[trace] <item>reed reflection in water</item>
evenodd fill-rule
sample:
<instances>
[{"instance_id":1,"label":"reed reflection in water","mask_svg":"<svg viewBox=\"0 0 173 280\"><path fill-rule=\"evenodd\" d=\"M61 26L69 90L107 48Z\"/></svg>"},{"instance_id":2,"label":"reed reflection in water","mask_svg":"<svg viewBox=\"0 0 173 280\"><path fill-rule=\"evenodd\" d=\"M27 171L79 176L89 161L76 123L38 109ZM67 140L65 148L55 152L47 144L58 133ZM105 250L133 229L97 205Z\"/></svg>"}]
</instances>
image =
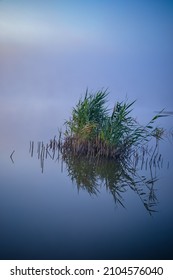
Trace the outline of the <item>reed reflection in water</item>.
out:
<instances>
[{"instance_id":1,"label":"reed reflection in water","mask_svg":"<svg viewBox=\"0 0 173 280\"><path fill-rule=\"evenodd\" d=\"M84 157L77 157L63 153L60 136L57 141L55 136L49 143L45 144L42 142L38 142L36 146L33 140L31 141L29 151L32 158L35 154L40 162L41 171L44 172L44 162L49 158L52 160L61 162L61 170L63 173L63 166L65 165L68 175L71 180L76 186L79 191L83 190L88 192L91 195L99 195L100 188L105 188L112 196L116 205L119 205L125 208L125 193L130 189L137 195L143 205L150 215L157 210L157 206L158 202L157 198L155 185L158 180L157 173L158 169L163 168L163 160L162 156L159 152L159 149L157 145L153 148L144 147L139 150L134 151L130 158L126 161L116 161L112 159L96 158L96 159Z\"/></svg>"}]
</instances>

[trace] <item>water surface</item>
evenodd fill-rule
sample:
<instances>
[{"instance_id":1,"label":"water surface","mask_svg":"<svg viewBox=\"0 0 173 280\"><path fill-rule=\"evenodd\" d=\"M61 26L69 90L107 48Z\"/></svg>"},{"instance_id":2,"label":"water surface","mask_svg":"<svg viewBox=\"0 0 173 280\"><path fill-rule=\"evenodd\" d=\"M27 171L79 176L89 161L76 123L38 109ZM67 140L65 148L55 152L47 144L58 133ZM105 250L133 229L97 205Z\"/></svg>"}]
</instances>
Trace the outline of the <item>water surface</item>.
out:
<instances>
[{"instance_id":1,"label":"water surface","mask_svg":"<svg viewBox=\"0 0 173 280\"><path fill-rule=\"evenodd\" d=\"M167 259L172 258L172 250L173 246L172 235L173 231L172 214L173 207L172 202L172 159L170 155L172 147L169 143L162 143L161 149L163 161L152 168L152 174L150 168L140 170L141 160L137 167L137 176L131 175L127 176L128 171L115 162L97 162L81 159L67 159L63 162L55 157L52 161L49 155L45 160L43 170L38 157L36 141L34 148L33 157L29 152L29 142L23 149L15 151L12 157L14 164L11 160L7 150L3 151L0 163L1 177L0 215L1 233L0 244L1 248L0 259ZM141 181L145 176L145 182Z\"/></svg>"},{"instance_id":2,"label":"water surface","mask_svg":"<svg viewBox=\"0 0 173 280\"><path fill-rule=\"evenodd\" d=\"M172 202L173 192L172 185L173 177L172 142L165 138L159 147L163 160L151 170L144 165L142 171L140 161L136 175L128 177L128 171L117 164L103 163L99 165L94 162L68 160L62 164L61 160L47 158L42 166L37 154L37 141L47 142L57 134L58 127L62 127L65 120L69 118L72 108L84 93L87 87L93 92L104 88L110 91L108 107L113 108L116 101L120 102L126 99L130 102L136 100L132 114L141 125L149 122L155 112L164 109L172 112L173 90L172 75L173 41L171 37L173 22L173 6L171 1L137 1L101 1L77 1L0 1L0 174L0 259L164 259L173 258L173 224L172 220L173 206ZM172 117L160 120L158 124L169 131L173 126ZM33 156L29 153L30 141L34 141L35 145ZM145 178L147 185L139 182ZM14 152L12 157L14 164L9 156Z\"/></svg>"}]
</instances>

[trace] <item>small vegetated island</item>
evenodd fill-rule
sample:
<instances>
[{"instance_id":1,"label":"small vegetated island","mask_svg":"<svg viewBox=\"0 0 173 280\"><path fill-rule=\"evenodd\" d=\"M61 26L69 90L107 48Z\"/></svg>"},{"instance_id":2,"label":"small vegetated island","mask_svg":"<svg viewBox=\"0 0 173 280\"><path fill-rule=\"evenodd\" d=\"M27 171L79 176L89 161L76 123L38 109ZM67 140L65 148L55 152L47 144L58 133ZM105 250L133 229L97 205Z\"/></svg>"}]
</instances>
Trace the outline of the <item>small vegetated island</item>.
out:
<instances>
[{"instance_id":1,"label":"small vegetated island","mask_svg":"<svg viewBox=\"0 0 173 280\"><path fill-rule=\"evenodd\" d=\"M126 102L116 102L112 110L108 108L107 104L108 90L100 90L95 93L90 93L87 89L84 97L80 99L76 106L72 109L72 113L69 119L65 122L66 128L64 135L64 139L61 143L61 150L64 156L72 155L77 157L81 156L85 156L89 158L97 158L118 159L122 160L127 159L134 150L148 143L152 138L156 139L157 144L159 139L161 139L164 132L163 128L154 127L153 125L156 119L165 115L162 114L163 110L152 118L146 126L140 125L130 114L135 101L130 103Z\"/></svg>"},{"instance_id":2,"label":"small vegetated island","mask_svg":"<svg viewBox=\"0 0 173 280\"><path fill-rule=\"evenodd\" d=\"M157 176L152 174L152 166L160 168L160 163L162 166L162 157L159 151L158 145L159 141L163 136L165 130L154 125L154 122L159 118L168 115L162 110L157 114L144 126L139 124L131 114L135 101L128 103L127 101L121 102L116 102L111 110L108 106L108 94L107 90L100 90L91 94L87 89L84 97L79 100L77 104L72 110L70 118L66 121L63 131L59 131L58 140L56 136L48 143L38 142L37 152L37 156L40 161L42 174L44 170L44 162L48 157L52 159L61 160L61 167L63 170L63 163L65 163L68 176L76 183L78 190L82 189L86 190L90 194L97 194L101 185L106 187L113 196L115 203L120 203L124 208L122 193L129 188L138 194L144 206L150 214L155 211L157 200L154 189L154 184L157 180ZM139 160L141 171L144 165L146 170L149 163L150 171L147 177L141 175L137 172ZM31 157L33 157L34 145L34 141L30 142L30 149ZM149 143L154 138L154 147L152 141L151 150Z\"/></svg>"}]
</instances>

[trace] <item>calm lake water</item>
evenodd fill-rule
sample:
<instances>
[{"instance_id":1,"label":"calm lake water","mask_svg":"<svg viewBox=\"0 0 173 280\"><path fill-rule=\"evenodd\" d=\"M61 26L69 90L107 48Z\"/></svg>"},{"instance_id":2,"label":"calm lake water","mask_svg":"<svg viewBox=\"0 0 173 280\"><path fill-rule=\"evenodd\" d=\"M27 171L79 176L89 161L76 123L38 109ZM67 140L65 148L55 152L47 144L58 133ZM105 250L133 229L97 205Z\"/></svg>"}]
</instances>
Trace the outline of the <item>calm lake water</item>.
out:
<instances>
[{"instance_id":1,"label":"calm lake water","mask_svg":"<svg viewBox=\"0 0 173 280\"><path fill-rule=\"evenodd\" d=\"M173 85L172 81L173 65L173 41L171 36L173 24L173 1L99 1L14 1L0 1L0 259L173 259L173 140L171 135L167 136L161 141L158 153L149 169L149 160L138 162L135 172L127 166L113 162L103 162L80 160L68 158L63 162L57 159L57 151L53 159L48 154L43 163L38 159L37 146L39 140L45 144L57 134L58 130L70 116L72 108L85 93L87 86L90 92L108 88L108 108L112 109L116 101L136 101L132 114L140 124L146 125L159 110L173 111ZM173 116L166 118L160 118L157 124L169 131L173 129ZM34 142L34 151L31 157L30 140Z\"/></svg>"},{"instance_id":2,"label":"calm lake water","mask_svg":"<svg viewBox=\"0 0 173 280\"><path fill-rule=\"evenodd\" d=\"M0 236L0 259L7 259L168 259L173 258L173 222L172 218L173 208L172 198L173 192L172 184L173 176L172 144L166 140L161 143L159 152L162 156L162 161L157 157L155 167L145 169L147 165L146 158L142 170L140 159L135 174L130 173L116 162L98 162L75 159L57 160L57 153L53 160L48 154L42 167L37 151L37 141L34 142L33 156L31 156L29 141L19 148L17 143L11 143L11 150L1 147L0 172L0 223L1 227ZM12 157L14 164L9 156L16 144L17 148ZM169 127L172 120L169 119Z\"/></svg>"},{"instance_id":3,"label":"calm lake water","mask_svg":"<svg viewBox=\"0 0 173 280\"><path fill-rule=\"evenodd\" d=\"M173 258L173 222L172 218L173 208L172 198L173 194L172 183L173 179L172 138L161 141L159 155L161 152L163 163L157 156L156 167L146 169L146 161L141 171L141 161L140 161L135 175L129 174L127 169L115 163L78 161L71 159L64 162L56 160L57 154L53 160L48 155L44 162L44 171L37 154L37 141L42 141L46 144L57 132L69 116L72 108L80 97L83 90L84 81L79 81L72 76L70 80L72 84L62 84L61 74L57 80L56 73L56 66L59 70L64 62L59 59L53 63L50 56L48 62L26 59L21 56L7 57L1 63L2 82L0 86L1 93L0 98L1 111L0 126L0 207L0 259L166 259ZM133 114L141 124L146 124L154 114L154 110L166 109L171 110L169 98L163 104L163 96L158 98L152 97L149 105L148 103L150 92L147 97L142 94L138 96L130 95L129 101L137 100ZM173 128L171 117L159 119L159 125L164 127L168 131ZM115 93L110 94L109 106L111 108L116 100L123 101L123 96L114 94L119 91L114 87ZM86 76L86 81L91 79L93 88L97 88L97 79ZM34 141L34 148L33 157L29 152L30 141ZM108 74L105 82L101 75L99 80L106 84L110 83ZM65 81L66 74L70 77L71 73L75 74L70 68L68 73L62 73ZM157 99L154 109L152 100ZM14 152L12 157L14 164L9 156ZM148 207L155 211L150 213ZM77 78L79 73L75 73ZM145 182L141 182L145 177ZM72 61L68 64L73 65ZM154 184L150 183L154 180Z\"/></svg>"}]
</instances>

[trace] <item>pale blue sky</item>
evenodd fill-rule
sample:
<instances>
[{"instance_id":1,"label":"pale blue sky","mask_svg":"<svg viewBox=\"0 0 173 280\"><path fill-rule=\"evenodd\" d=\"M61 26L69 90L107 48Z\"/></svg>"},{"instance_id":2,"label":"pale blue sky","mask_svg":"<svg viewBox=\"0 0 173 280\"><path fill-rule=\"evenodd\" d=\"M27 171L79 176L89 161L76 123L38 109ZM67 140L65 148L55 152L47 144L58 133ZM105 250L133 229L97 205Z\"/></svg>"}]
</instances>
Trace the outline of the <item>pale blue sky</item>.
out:
<instances>
[{"instance_id":1,"label":"pale blue sky","mask_svg":"<svg viewBox=\"0 0 173 280\"><path fill-rule=\"evenodd\" d=\"M109 0L97 1L82 1L68 0L59 1L51 0L47 1L17 0L5 0L0 3L1 40L19 42L46 43L47 39L51 43L60 46L79 46L80 43L82 47L98 47L101 49L105 48L113 52L127 52L131 48L130 52L134 53L144 51L168 51L171 43L172 19L173 4L169 1L113 1Z\"/></svg>"}]
</instances>

